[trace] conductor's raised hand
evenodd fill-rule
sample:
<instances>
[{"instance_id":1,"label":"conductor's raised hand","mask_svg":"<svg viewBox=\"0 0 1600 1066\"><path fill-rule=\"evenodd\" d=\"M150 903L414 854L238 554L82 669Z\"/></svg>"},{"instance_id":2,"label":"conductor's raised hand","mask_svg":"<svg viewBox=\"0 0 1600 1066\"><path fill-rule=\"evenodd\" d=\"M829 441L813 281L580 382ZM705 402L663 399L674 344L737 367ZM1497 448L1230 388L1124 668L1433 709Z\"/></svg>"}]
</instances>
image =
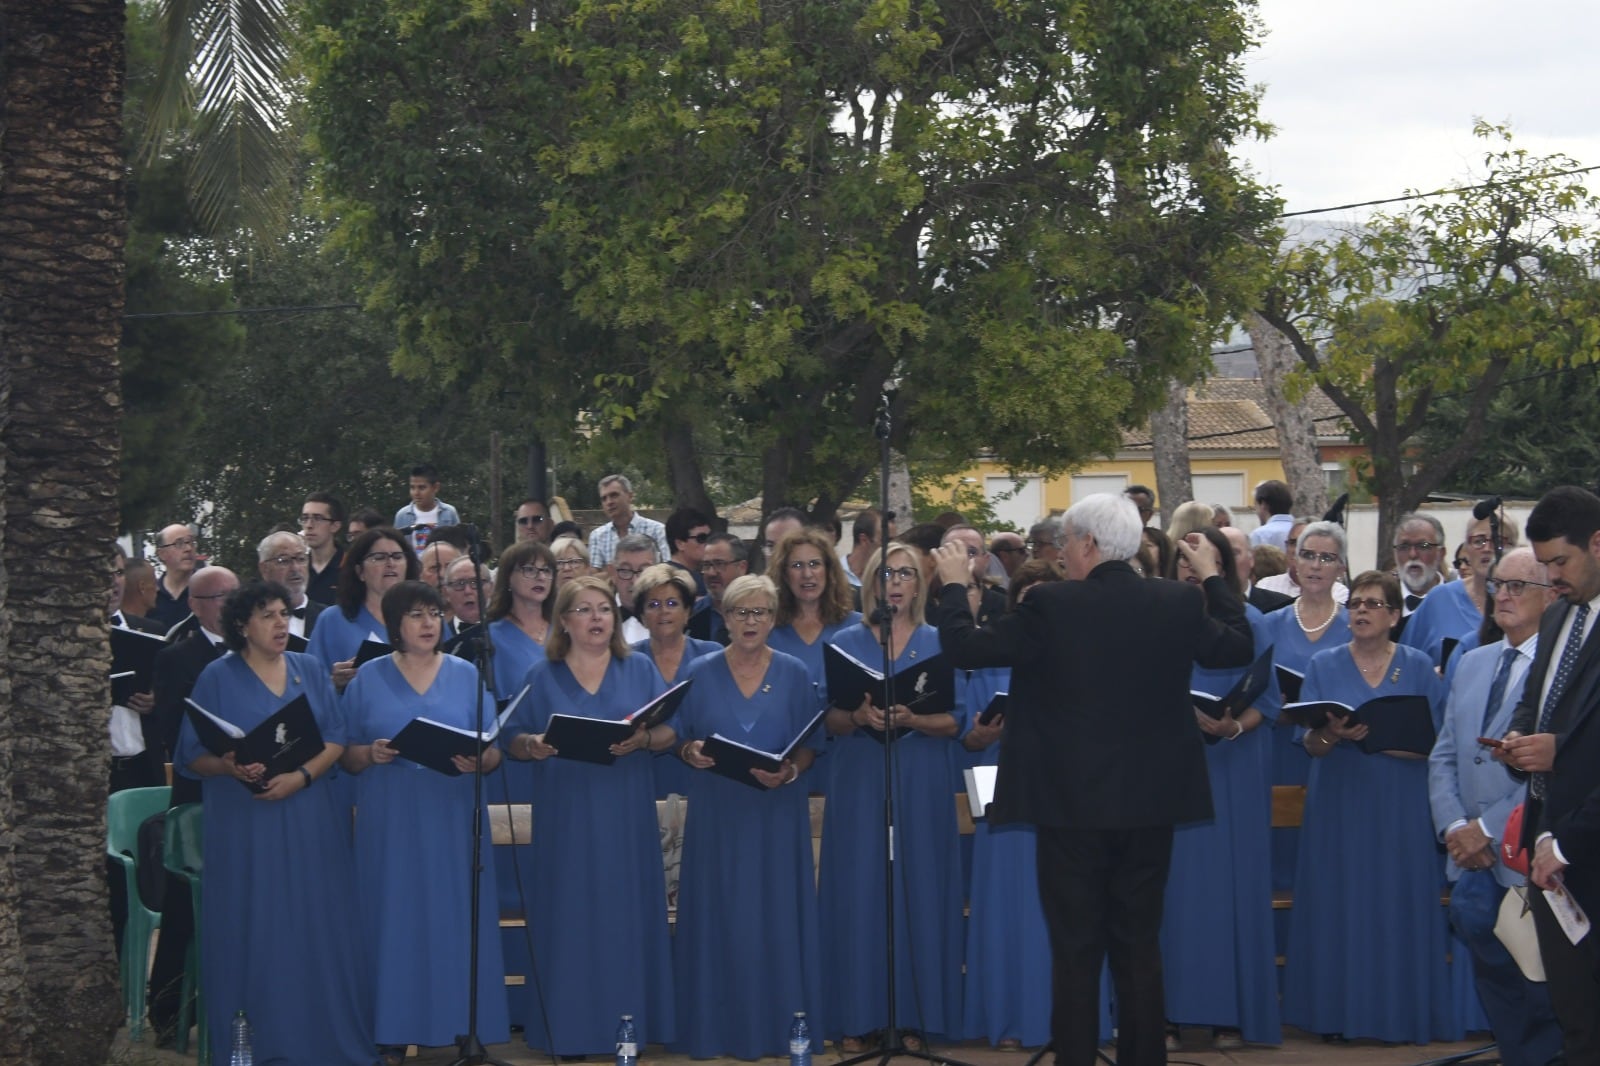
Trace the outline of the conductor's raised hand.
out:
<instances>
[{"instance_id":1,"label":"conductor's raised hand","mask_svg":"<svg viewBox=\"0 0 1600 1066\"><path fill-rule=\"evenodd\" d=\"M965 545L959 542L953 542L933 550L932 555L936 563L938 577L941 584L948 585L967 585L971 579L972 560L967 554Z\"/></svg>"},{"instance_id":2,"label":"conductor's raised hand","mask_svg":"<svg viewBox=\"0 0 1600 1066\"><path fill-rule=\"evenodd\" d=\"M1175 542L1175 547L1188 564L1193 573L1202 581L1215 576L1222 572L1222 565L1218 548L1198 533L1191 533Z\"/></svg>"}]
</instances>

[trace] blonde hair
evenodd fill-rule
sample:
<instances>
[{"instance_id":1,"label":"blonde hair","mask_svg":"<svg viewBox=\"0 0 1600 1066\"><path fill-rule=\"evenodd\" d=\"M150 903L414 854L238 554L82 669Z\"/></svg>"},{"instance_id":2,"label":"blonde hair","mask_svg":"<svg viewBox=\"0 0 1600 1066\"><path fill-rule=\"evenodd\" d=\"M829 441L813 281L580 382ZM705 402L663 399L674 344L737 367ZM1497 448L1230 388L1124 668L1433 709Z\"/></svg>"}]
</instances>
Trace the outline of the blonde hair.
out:
<instances>
[{"instance_id":1,"label":"blonde hair","mask_svg":"<svg viewBox=\"0 0 1600 1066\"><path fill-rule=\"evenodd\" d=\"M898 555L905 555L910 559L913 569L917 572L916 589L911 603L901 610L915 625L923 625L927 591L927 578L922 566L923 553L913 546L899 542L892 542L883 549L874 552L867 563L861 588L863 620L870 619L877 607L879 572L886 564L886 560Z\"/></svg>"},{"instance_id":2,"label":"blonde hair","mask_svg":"<svg viewBox=\"0 0 1600 1066\"><path fill-rule=\"evenodd\" d=\"M572 608L579 595L587 590L600 593L613 610L613 626L609 647L612 657L618 659L626 657L632 650L622 639L620 616L615 612L616 594L610 582L601 576L585 575L568 581L561 588L555 599L555 616L558 623ZM562 624L552 626L546 640L545 649L547 658L552 661L563 661L570 652L572 645L570 635Z\"/></svg>"},{"instance_id":3,"label":"blonde hair","mask_svg":"<svg viewBox=\"0 0 1600 1066\"><path fill-rule=\"evenodd\" d=\"M688 572L667 563L657 563L644 568L636 579L633 587L634 592L632 608L636 615L643 615L645 602L650 595L664 585L674 585L684 598L685 619L692 610L696 592L692 576Z\"/></svg>"},{"instance_id":4,"label":"blonde hair","mask_svg":"<svg viewBox=\"0 0 1600 1066\"><path fill-rule=\"evenodd\" d=\"M1166 531L1168 536L1174 543L1191 533L1214 527L1215 512L1212 505L1190 500L1181 504L1175 509L1171 523Z\"/></svg>"},{"instance_id":5,"label":"blonde hair","mask_svg":"<svg viewBox=\"0 0 1600 1066\"><path fill-rule=\"evenodd\" d=\"M731 610L735 605L754 597L763 597L767 602L767 606L776 612L779 595L778 588L775 582L765 575L746 574L735 579L725 589L721 603L724 611Z\"/></svg>"},{"instance_id":6,"label":"blonde hair","mask_svg":"<svg viewBox=\"0 0 1600 1066\"><path fill-rule=\"evenodd\" d=\"M589 548L582 538L570 535L557 538L550 546L550 550L554 559L559 560L563 554L569 550L577 550L581 555L585 564L589 566L590 556Z\"/></svg>"}]
</instances>

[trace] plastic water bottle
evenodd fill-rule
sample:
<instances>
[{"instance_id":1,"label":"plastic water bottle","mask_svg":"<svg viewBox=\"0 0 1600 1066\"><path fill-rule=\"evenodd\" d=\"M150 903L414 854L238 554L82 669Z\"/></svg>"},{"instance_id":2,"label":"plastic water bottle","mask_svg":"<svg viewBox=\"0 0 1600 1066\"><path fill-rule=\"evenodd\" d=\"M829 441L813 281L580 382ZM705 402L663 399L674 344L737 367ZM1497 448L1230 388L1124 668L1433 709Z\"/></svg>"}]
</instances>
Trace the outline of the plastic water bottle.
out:
<instances>
[{"instance_id":1,"label":"plastic water bottle","mask_svg":"<svg viewBox=\"0 0 1600 1066\"><path fill-rule=\"evenodd\" d=\"M623 1014L617 1030L615 1065L620 1066L637 1066L638 1056L637 1036L632 1014Z\"/></svg>"},{"instance_id":2,"label":"plastic water bottle","mask_svg":"<svg viewBox=\"0 0 1600 1066\"><path fill-rule=\"evenodd\" d=\"M252 1032L245 1011L241 1009L236 1014L232 1022L232 1048L228 1066L253 1066Z\"/></svg>"},{"instance_id":3,"label":"plastic water bottle","mask_svg":"<svg viewBox=\"0 0 1600 1066\"><path fill-rule=\"evenodd\" d=\"M811 1036L805 1011L795 1012L789 1035L789 1066L811 1066Z\"/></svg>"}]
</instances>

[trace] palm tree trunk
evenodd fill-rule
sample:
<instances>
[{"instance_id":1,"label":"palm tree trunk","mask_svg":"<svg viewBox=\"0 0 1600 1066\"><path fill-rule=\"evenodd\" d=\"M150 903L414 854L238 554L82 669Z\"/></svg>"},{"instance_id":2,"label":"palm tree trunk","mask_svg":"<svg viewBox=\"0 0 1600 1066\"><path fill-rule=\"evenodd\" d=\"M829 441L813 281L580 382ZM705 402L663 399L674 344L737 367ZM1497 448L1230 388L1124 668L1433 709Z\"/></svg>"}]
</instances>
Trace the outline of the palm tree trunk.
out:
<instances>
[{"instance_id":1,"label":"palm tree trunk","mask_svg":"<svg viewBox=\"0 0 1600 1066\"><path fill-rule=\"evenodd\" d=\"M125 220L121 139L124 56L124 0L0 0L5 112L0 134L0 428L4 467L4 524L0 534L0 901L0 1065L104 1063L121 1014L104 884L104 817L108 775L106 598L117 507L120 399L118 372Z\"/></svg>"}]
</instances>

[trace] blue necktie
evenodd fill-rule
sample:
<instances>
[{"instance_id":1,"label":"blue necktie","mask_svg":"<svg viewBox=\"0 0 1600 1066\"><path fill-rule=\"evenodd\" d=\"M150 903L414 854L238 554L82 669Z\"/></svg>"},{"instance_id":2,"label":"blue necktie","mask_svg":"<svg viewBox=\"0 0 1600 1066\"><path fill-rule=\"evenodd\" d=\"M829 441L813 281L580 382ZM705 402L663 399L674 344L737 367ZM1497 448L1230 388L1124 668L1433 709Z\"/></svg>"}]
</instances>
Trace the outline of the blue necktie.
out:
<instances>
[{"instance_id":1,"label":"blue necktie","mask_svg":"<svg viewBox=\"0 0 1600 1066\"><path fill-rule=\"evenodd\" d=\"M1549 733L1556 708L1571 678L1583 643L1584 629L1590 605L1585 603L1578 606L1554 677L1540 714L1536 732ZM1542 799L1546 793L1547 773L1535 773L1530 782L1530 794L1536 799Z\"/></svg>"},{"instance_id":2,"label":"blue necktie","mask_svg":"<svg viewBox=\"0 0 1600 1066\"><path fill-rule=\"evenodd\" d=\"M1508 646L1504 651L1493 679L1487 702L1483 714L1481 733L1487 735L1492 722L1499 710L1504 698L1511 670L1517 655L1517 648Z\"/></svg>"}]
</instances>

